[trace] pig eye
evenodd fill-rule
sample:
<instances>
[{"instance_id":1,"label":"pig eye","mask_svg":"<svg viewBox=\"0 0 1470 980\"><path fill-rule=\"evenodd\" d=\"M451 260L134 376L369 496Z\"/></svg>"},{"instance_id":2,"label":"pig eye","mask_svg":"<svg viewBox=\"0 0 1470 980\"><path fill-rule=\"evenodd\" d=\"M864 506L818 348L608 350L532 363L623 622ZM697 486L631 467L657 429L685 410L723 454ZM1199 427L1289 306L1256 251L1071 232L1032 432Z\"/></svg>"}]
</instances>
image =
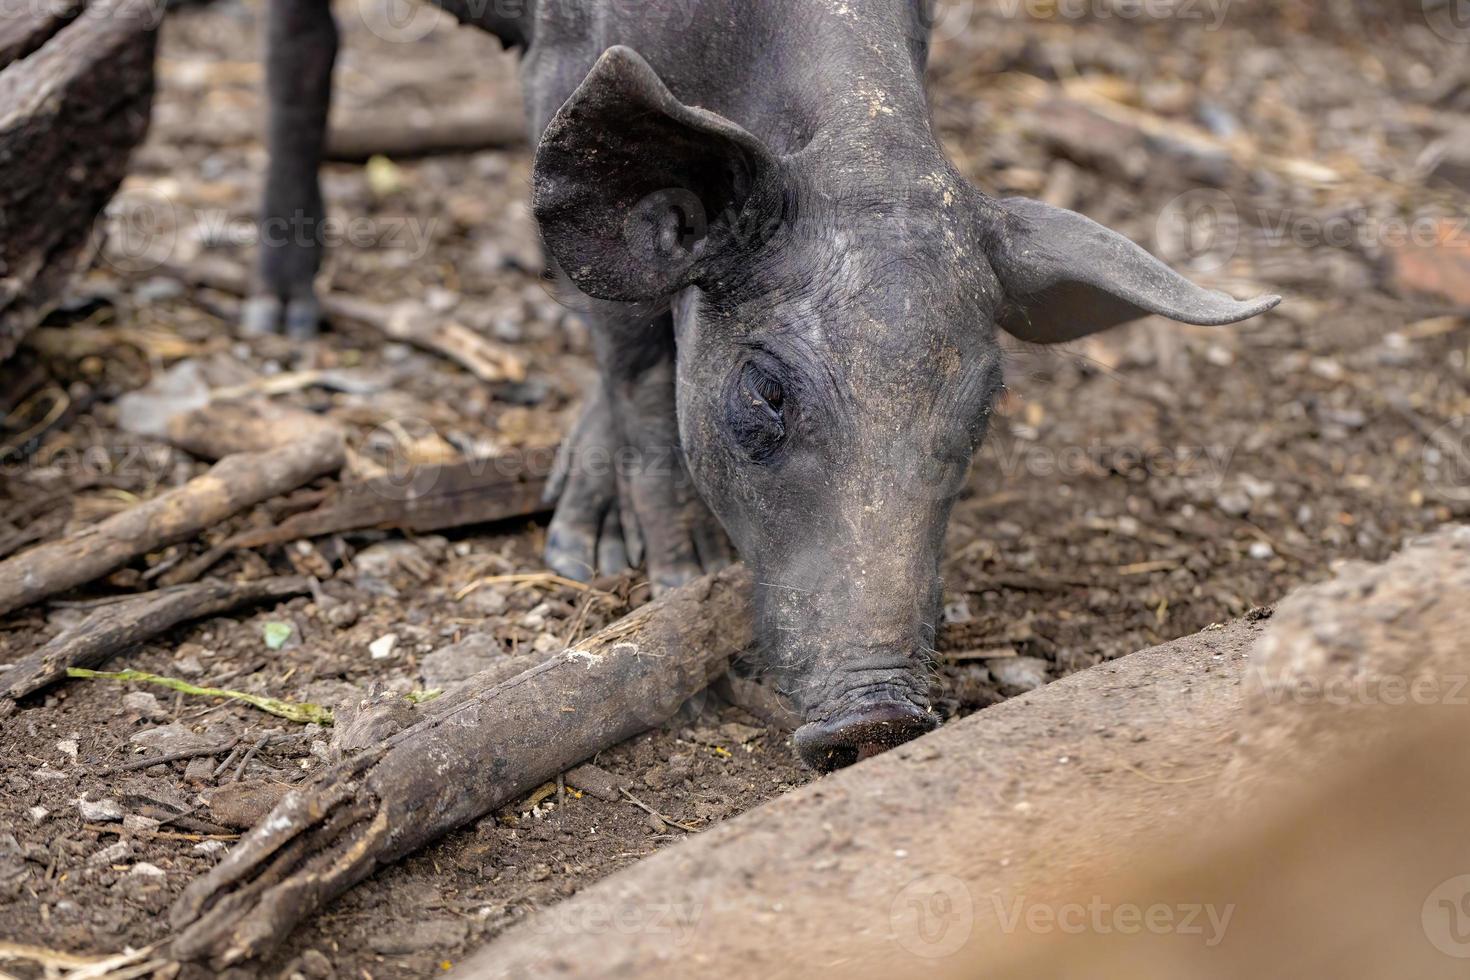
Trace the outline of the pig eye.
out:
<instances>
[{"instance_id":1,"label":"pig eye","mask_svg":"<svg viewBox=\"0 0 1470 980\"><path fill-rule=\"evenodd\" d=\"M743 367L731 392L729 409L730 427L735 440L756 462L765 462L773 457L784 440L786 432L786 394L780 382L770 373L754 363L747 363Z\"/></svg>"}]
</instances>

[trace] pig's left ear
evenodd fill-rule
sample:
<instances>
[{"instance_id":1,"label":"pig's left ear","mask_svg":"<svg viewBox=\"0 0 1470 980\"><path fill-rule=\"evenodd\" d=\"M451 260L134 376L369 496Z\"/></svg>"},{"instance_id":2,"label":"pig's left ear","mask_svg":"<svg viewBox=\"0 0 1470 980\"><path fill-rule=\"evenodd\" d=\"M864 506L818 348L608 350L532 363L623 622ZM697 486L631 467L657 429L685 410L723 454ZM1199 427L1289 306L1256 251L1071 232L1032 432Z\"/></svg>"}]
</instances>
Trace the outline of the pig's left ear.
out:
<instances>
[{"instance_id":1,"label":"pig's left ear","mask_svg":"<svg viewBox=\"0 0 1470 980\"><path fill-rule=\"evenodd\" d=\"M777 159L759 139L719 114L680 102L643 58L628 47L610 47L544 131L535 159L533 206L549 252L582 291L599 299L633 301L662 298L716 273L721 266L719 259L737 243L742 213L752 196L770 185L779 169Z\"/></svg>"},{"instance_id":2,"label":"pig's left ear","mask_svg":"<svg viewBox=\"0 0 1470 980\"><path fill-rule=\"evenodd\" d=\"M1046 344L1070 341L1153 313L1197 325L1223 325L1252 317L1278 306L1281 297L1268 295L1246 302L1197 286L1124 237L1079 214L1026 199L1014 198L989 203L1003 212L989 221L989 260L1011 302L999 326L1023 341Z\"/></svg>"}]
</instances>

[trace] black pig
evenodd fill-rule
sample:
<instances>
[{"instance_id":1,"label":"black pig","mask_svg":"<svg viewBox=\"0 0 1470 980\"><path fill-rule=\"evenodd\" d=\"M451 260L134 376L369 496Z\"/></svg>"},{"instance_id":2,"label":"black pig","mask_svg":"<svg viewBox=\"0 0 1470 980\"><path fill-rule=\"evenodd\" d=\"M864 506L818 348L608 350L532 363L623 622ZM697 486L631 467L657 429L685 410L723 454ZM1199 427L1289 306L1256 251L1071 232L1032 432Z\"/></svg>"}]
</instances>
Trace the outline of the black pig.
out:
<instances>
[{"instance_id":1,"label":"black pig","mask_svg":"<svg viewBox=\"0 0 1470 980\"><path fill-rule=\"evenodd\" d=\"M823 769L845 764L933 728L924 667L933 645L940 597L939 557L948 515L1002 384L998 329L1031 343L1065 342L1152 313L1195 324L1230 324L1273 308L1276 296L1243 303L1193 285L1131 243L1080 215L1027 200L990 198L956 173L931 129L923 82L931 0L441 0L440 6L520 49L528 115L537 143L533 205L552 264L579 296L593 335L602 378L566 445L545 559L554 570L581 579L644 559L656 589L672 588L730 560L729 538L756 573L758 630L771 670L807 720L794 739L804 761ZM270 0L270 168L265 217L311 225L323 214L317 178L337 35L326 0ZM311 284L320 259L311 237L266 248L248 326L309 330L318 318Z\"/></svg>"}]
</instances>

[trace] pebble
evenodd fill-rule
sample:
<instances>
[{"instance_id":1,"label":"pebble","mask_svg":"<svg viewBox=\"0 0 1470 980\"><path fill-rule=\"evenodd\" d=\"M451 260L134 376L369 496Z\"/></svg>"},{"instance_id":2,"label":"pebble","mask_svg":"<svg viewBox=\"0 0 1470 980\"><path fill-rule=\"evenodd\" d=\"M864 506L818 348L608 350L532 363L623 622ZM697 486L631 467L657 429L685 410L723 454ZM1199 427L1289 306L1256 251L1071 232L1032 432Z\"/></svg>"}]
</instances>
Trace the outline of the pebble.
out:
<instances>
[{"instance_id":1,"label":"pebble","mask_svg":"<svg viewBox=\"0 0 1470 980\"><path fill-rule=\"evenodd\" d=\"M547 654L556 652L564 648L563 642L551 633L542 633L536 637L532 645L533 651L539 654Z\"/></svg>"},{"instance_id":2,"label":"pebble","mask_svg":"<svg viewBox=\"0 0 1470 980\"><path fill-rule=\"evenodd\" d=\"M57 742L56 747L58 751L75 761L79 752L79 742L75 739L65 739Z\"/></svg>"},{"instance_id":3,"label":"pebble","mask_svg":"<svg viewBox=\"0 0 1470 980\"><path fill-rule=\"evenodd\" d=\"M126 814L122 820L123 828L131 833L150 832L161 826L161 820L137 814Z\"/></svg>"},{"instance_id":4,"label":"pebble","mask_svg":"<svg viewBox=\"0 0 1470 980\"><path fill-rule=\"evenodd\" d=\"M396 633L388 633L373 641L369 646L371 658L375 660L382 660L391 657L398 638Z\"/></svg>"},{"instance_id":5,"label":"pebble","mask_svg":"<svg viewBox=\"0 0 1470 980\"><path fill-rule=\"evenodd\" d=\"M137 732L130 738L130 742L146 750L151 750L159 754L167 754L204 748L210 744L209 740L195 733L182 724L174 723Z\"/></svg>"},{"instance_id":6,"label":"pebble","mask_svg":"<svg viewBox=\"0 0 1470 980\"><path fill-rule=\"evenodd\" d=\"M469 611L484 616L496 616L504 613L508 607L508 596L504 591L493 588L480 588L470 594L462 601Z\"/></svg>"},{"instance_id":7,"label":"pebble","mask_svg":"<svg viewBox=\"0 0 1470 980\"><path fill-rule=\"evenodd\" d=\"M50 812L46 807L37 805L31 807L26 811L28 819L35 824L40 824L49 816Z\"/></svg>"},{"instance_id":8,"label":"pebble","mask_svg":"<svg viewBox=\"0 0 1470 980\"><path fill-rule=\"evenodd\" d=\"M300 956L300 966L303 973L318 980L326 980L332 976L334 968L326 955L315 949L307 949Z\"/></svg>"},{"instance_id":9,"label":"pebble","mask_svg":"<svg viewBox=\"0 0 1470 980\"><path fill-rule=\"evenodd\" d=\"M133 865L126 874L131 877L136 877L160 879L167 877L165 872L157 866L147 862L138 862Z\"/></svg>"},{"instance_id":10,"label":"pebble","mask_svg":"<svg viewBox=\"0 0 1470 980\"><path fill-rule=\"evenodd\" d=\"M1218 496L1216 502L1218 507L1227 514L1238 517L1244 516L1249 513L1252 505L1251 497L1244 490L1234 489L1222 493Z\"/></svg>"},{"instance_id":11,"label":"pebble","mask_svg":"<svg viewBox=\"0 0 1470 980\"><path fill-rule=\"evenodd\" d=\"M227 846L224 841L216 840L207 840L198 843L192 848L193 852L203 855L212 855L225 850Z\"/></svg>"},{"instance_id":12,"label":"pebble","mask_svg":"<svg viewBox=\"0 0 1470 980\"><path fill-rule=\"evenodd\" d=\"M95 866L104 866L119 863L127 859L132 854L132 846L129 840L120 840L95 852L87 860L87 864Z\"/></svg>"},{"instance_id":13,"label":"pebble","mask_svg":"<svg viewBox=\"0 0 1470 980\"><path fill-rule=\"evenodd\" d=\"M1025 693L1043 686L1048 680L1048 662L1040 658L1024 656L987 661L987 665L995 681L1003 694L1010 696Z\"/></svg>"},{"instance_id":14,"label":"pebble","mask_svg":"<svg viewBox=\"0 0 1470 980\"><path fill-rule=\"evenodd\" d=\"M1257 560L1269 560L1275 556L1274 548L1268 543L1263 541L1255 541L1250 545L1249 552L1250 557Z\"/></svg>"},{"instance_id":15,"label":"pebble","mask_svg":"<svg viewBox=\"0 0 1470 980\"><path fill-rule=\"evenodd\" d=\"M160 721L168 717L168 712L160 703L154 693L142 691L133 691L124 695L120 701L125 711L137 714L141 717L150 721Z\"/></svg>"},{"instance_id":16,"label":"pebble","mask_svg":"<svg viewBox=\"0 0 1470 980\"><path fill-rule=\"evenodd\" d=\"M84 799L78 802L79 811L83 820L92 823L114 822L122 820L124 812L120 805L115 800L107 799L93 801Z\"/></svg>"}]
</instances>

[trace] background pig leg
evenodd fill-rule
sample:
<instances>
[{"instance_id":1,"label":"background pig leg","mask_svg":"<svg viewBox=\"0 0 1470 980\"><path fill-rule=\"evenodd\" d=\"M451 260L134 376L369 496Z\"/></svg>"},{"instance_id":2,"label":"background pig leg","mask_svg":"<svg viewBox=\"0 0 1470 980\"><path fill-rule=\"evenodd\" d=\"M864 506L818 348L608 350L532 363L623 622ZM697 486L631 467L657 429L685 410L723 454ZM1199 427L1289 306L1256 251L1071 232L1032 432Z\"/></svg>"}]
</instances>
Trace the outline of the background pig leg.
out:
<instances>
[{"instance_id":1,"label":"background pig leg","mask_svg":"<svg viewBox=\"0 0 1470 980\"><path fill-rule=\"evenodd\" d=\"M257 277L252 298L246 303L242 327L249 333L273 332L283 324L290 336L305 337L316 333L320 312L312 284L321 262L322 245L318 229L325 213L318 176L324 143L331 92L331 74L338 46L338 32L327 0L269 0L267 27L268 146L270 159L262 215Z\"/></svg>"},{"instance_id":2,"label":"background pig leg","mask_svg":"<svg viewBox=\"0 0 1470 980\"><path fill-rule=\"evenodd\" d=\"M630 562L636 563L636 544L641 541L650 579L657 594L727 565L732 551L723 528L698 495L683 462L675 406L674 321L669 313L654 315L629 304L597 302L578 297L591 326L603 378L598 398L605 399L605 410L591 398L586 413L604 413L606 429L584 416L570 438L582 445L598 438L614 440L615 484L595 466L570 467L548 539L547 562L555 571L584 579L608 536L607 514L618 513L626 541L632 541ZM620 505L607 510L604 496L615 489Z\"/></svg>"}]
</instances>

